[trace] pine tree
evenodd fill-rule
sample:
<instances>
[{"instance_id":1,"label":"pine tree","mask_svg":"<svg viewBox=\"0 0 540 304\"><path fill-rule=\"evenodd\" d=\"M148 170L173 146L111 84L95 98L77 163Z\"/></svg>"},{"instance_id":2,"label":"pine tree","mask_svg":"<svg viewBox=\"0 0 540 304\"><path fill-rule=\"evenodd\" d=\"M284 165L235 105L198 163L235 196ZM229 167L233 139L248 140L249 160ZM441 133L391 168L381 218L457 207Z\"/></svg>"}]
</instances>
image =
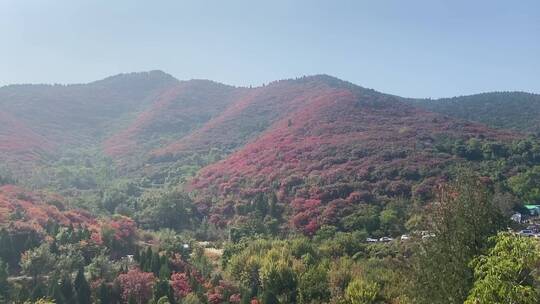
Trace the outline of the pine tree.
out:
<instances>
[{"instance_id":1,"label":"pine tree","mask_svg":"<svg viewBox=\"0 0 540 304\"><path fill-rule=\"evenodd\" d=\"M28 288L23 287L19 287L21 288L18 288L17 295L16 294L17 302L19 303L23 303L28 300L30 296Z\"/></svg>"},{"instance_id":2,"label":"pine tree","mask_svg":"<svg viewBox=\"0 0 540 304\"><path fill-rule=\"evenodd\" d=\"M279 301L275 295L269 291L265 291L263 294L263 303L268 304L279 304Z\"/></svg>"},{"instance_id":3,"label":"pine tree","mask_svg":"<svg viewBox=\"0 0 540 304\"><path fill-rule=\"evenodd\" d=\"M159 275L159 271L161 267L161 262L159 254L156 252L154 253L153 253L151 261L151 270L156 276Z\"/></svg>"},{"instance_id":4,"label":"pine tree","mask_svg":"<svg viewBox=\"0 0 540 304\"><path fill-rule=\"evenodd\" d=\"M111 303L121 303L121 288L120 284L118 280L113 281L113 285L110 292Z\"/></svg>"},{"instance_id":5,"label":"pine tree","mask_svg":"<svg viewBox=\"0 0 540 304\"><path fill-rule=\"evenodd\" d=\"M80 268L75 279L74 285L75 285L76 294L77 298L77 302L80 304L90 304L91 302L91 292L90 287L84 275L84 269Z\"/></svg>"},{"instance_id":6,"label":"pine tree","mask_svg":"<svg viewBox=\"0 0 540 304\"><path fill-rule=\"evenodd\" d=\"M168 263L163 263L165 264L162 264L160 269L159 271L159 275L160 279L168 280L170 278L171 274L170 267L169 269Z\"/></svg>"},{"instance_id":7,"label":"pine tree","mask_svg":"<svg viewBox=\"0 0 540 304\"><path fill-rule=\"evenodd\" d=\"M170 286L168 279L160 279L154 286L153 295L154 293L154 299L156 302L161 298L168 295L169 290Z\"/></svg>"},{"instance_id":8,"label":"pine tree","mask_svg":"<svg viewBox=\"0 0 540 304\"><path fill-rule=\"evenodd\" d=\"M102 283L99 288L98 294L100 304L107 304L111 303L111 296L109 290L109 289L105 283Z\"/></svg>"},{"instance_id":9,"label":"pine tree","mask_svg":"<svg viewBox=\"0 0 540 304\"><path fill-rule=\"evenodd\" d=\"M62 279L62 280L60 284L60 289L64 299L66 303L73 303L74 299L74 293L73 286L71 280L72 279L67 276Z\"/></svg>"},{"instance_id":10,"label":"pine tree","mask_svg":"<svg viewBox=\"0 0 540 304\"><path fill-rule=\"evenodd\" d=\"M152 268L152 265L151 265L153 253L151 247L147 247L147 248L145 256L145 262L144 266L142 270L145 272L150 272Z\"/></svg>"},{"instance_id":11,"label":"pine tree","mask_svg":"<svg viewBox=\"0 0 540 304\"><path fill-rule=\"evenodd\" d=\"M5 263L0 259L0 303L7 302L9 299L10 290L10 286L8 280L9 273L8 272L8 265Z\"/></svg>"},{"instance_id":12,"label":"pine tree","mask_svg":"<svg viewBox=\"0 0 540 304\"><path fill-rule=\"evenodd\" d=\"M5 263L9 264L12 260L14 255L14 250L12 242L12 239L9 233L5 229L1 229L3 230L0 230L0 259L2 259Z\"/></svg>"},{"instance_id":13,"label":"pine tree","mask_svg":"<svg viewBox=\"0 0 540 304\"><path fill-rule=\"evenodd\" d=\"M130 296L128 302L128 304L137 304L137 302L134 296Z\"/></svg>"},{"instance_id":14,"label":"pine tree","mask_svg":"<svg viewBox=\"0 0 540 304\"><path fill-rule=\"evenodd\" d=\"M278 200L278 199L275 193L273 192L272 192L269 199L269 213L271 216L272 217L278 219L280 216L280 212L278 204L277 206Z\"/></svg>"},{"instance_id":15,"label":"pine tree","mask_svg":"<svg viewBox=\"0 0 540 304\"><path fill-rule=\"evenodd\" d=\"M55 279L53 279L50 284L51 284L49 288L48 297L54 300L55 304L66 304L69 302L66 302L62 293L61 282Z\"/></svg>"},{"instance_id":16,"label":"pine tree","mask_svg":"<svg viewBox=\"0 0 540 304\"><path fill-rule=\"evenodd\" d=\"M141 249L139 254L139 258L138 262L141 270L145 271L146 259L146 253L144 249Z\"/></svg>"},{"instance_id":17,"label":"pine tree","mask_svg":"<svg viewBox=\"0 0 540 304\"><path fill-rule=\"evenodd\" d=\"M34 300L40 299L46 296L46 286L40 281L38 281L35 286L32 292L31 297Z\"/></svg>"},{"instance_id":18,"label":"pine tree","mask_svg":"<svg viewBox=\"0 0 540 304\"><path fill-rule=\"evenodd\" d=\"M56 239L55 241L54 239L50 246L50 249L51 253L55 254L59 254L59 250L58 247Z\"/></svg>"},{"instance_id":19,"label":"pine tree","mask_svg":"<svg viewBox=\"0 0 540 304\"><path fill-rule=\"evenodd\" d=\"M139 263L140 263L141 258L141 254L139 249L137 246L135 249L134 256L134 260Z\"/></svg>"}]
</instances>

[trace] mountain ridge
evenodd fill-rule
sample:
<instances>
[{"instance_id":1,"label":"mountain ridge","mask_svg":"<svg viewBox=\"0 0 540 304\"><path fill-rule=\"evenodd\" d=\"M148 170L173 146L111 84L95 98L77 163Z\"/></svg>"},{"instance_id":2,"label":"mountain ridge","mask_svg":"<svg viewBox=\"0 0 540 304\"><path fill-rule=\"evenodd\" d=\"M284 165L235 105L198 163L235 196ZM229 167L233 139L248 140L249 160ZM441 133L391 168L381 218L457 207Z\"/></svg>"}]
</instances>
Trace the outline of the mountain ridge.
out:
<instances>
[{"instance_id":1,"label":"mountain ridge","mask_svg":"<svg viewBox=\"0 0 540 304\"><path fill-rule=\"evenodd\" d=\"M13 85L0 87L0 118L6 126L20 126L0 133L2 160L15 160L24 154L33 156L25 158L38 160L42 154L56 155L59 149L78 147L95 147L121 163L138 163L135 168L147 162L154 163L174 161L175 154L206 152L218 148L221 159L264 134L266 130L296 111L309 110L310 103L320 94L324 95L330 92L347 91L371 100L369 106L375 108L390 100L397 100L430 110L426 100L403 98L362 87L326 74L320 74L273 81L258 87L236 87L205 79L179 80L160 70L144 72L123 73L85 84L59 85ZM30 143L21 154L20 148L10 149L18 145L14 137L5 133L16 135L19 129L20 137L29 139L24 142ZM468 118L439 110L431 110L460 119ZM499 93L485 93L480 96Z\"/></svg>"}]
</instances>

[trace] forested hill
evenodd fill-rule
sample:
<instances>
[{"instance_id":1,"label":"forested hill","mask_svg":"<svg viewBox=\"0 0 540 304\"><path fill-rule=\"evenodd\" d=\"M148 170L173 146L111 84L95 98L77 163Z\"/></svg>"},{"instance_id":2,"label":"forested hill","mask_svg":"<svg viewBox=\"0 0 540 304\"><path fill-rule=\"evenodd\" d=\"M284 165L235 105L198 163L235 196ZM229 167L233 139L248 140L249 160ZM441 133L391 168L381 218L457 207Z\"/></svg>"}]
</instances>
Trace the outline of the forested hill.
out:
<instances>
[{"instance_id":1,"label":"forested hill","mask_svg":"<svg viewBox=\"0 0 540 304\"><path fill-rule=\"evenodd\" d=\"M345 303L461 304L469 296L474 300L483 289L473 289L473 261L484 261L491 239L500 229L507 230L510 215L524 210L524 204L540 202L540 139L515 130L489 127L535 128L537 95L519 93L495 93L445 100L416 102L361 87L324 74L277 81L254 88L235 87L206 80L179 81L164 72L122 74L84 85L19 85L0 88L0 303L46 303L42 299L54 299L55 303L192 303L232 304L289 303ZM533 273L540 261L534 240L501 234L496 243L524 246L522 252L534 254L523 273ZM510 103L525 104L531 108L506 109L507 94L517 97ZM518 277L516 282L537 286L537 280ZM446 105L448 113L438 108L421 109L432 105ZM481 106L492 103L502 108L492 111ZM475 278L474 284L484 288L482 278ZM485 116L501 117L487 122ZM501 303L522 303L504 299Z\"/></svg>"},{"instance_id":2,"label":"forested hill","mask_svg":"<svg viewBox=\"0 0 540 304\"><path fill-rule=\"evenodd\" d=\"M412 100L412 103L427 110L444 114L449 116L482 123L492 127L516 130L520 132L527 132L535 133L540 132L540 95L536 94L521 92L492 92L479 94L432 100L428 99L420 99Z\"/></svg>"}]
</instances>

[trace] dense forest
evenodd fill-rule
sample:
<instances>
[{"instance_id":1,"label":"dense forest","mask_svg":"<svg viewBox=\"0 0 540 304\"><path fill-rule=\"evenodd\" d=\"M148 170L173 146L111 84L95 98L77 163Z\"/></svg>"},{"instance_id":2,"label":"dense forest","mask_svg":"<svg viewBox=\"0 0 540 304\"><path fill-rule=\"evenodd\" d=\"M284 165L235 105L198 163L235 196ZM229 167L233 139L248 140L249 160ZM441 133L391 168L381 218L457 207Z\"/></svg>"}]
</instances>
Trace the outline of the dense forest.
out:
<instances>
[{"instance_id":1,"label":"dense forest","mask_svg":"<svg viewBox=\"0 0 540 304\"><path fill-rule=\"evenodd\" d=\"M532 133L536 133L540 132L540 95L522 92L493 92L460 97L437 99L438 100L425 99L411 100L413 104L431 111L462 119L479 122L497 128L501 128L512 129L519 132Z\"/></svg>"},{"instance_id":2,"label":"dense forest","mask_svg":"<svg viewBox=\"0 0 540 304\"><path fill-rule=\"evenodd\" d=\"M525 125L537 95L516 93L491 93L439 101L413 101L367 89L324 75L277 81L257 88L239 88L204 80L180 81L160 71L119 75L85 85L30 85L0 87L0 303L250 303L338 303L342 304L373 303L540 303L539 241L513 233L529 226L509 219L517 213L529 216L526 206L540 203L540 139L533 121ZM495 103L500 120L491 115ZM476 110L475 118L463 115Z\"/></svg>"}]
</instances>

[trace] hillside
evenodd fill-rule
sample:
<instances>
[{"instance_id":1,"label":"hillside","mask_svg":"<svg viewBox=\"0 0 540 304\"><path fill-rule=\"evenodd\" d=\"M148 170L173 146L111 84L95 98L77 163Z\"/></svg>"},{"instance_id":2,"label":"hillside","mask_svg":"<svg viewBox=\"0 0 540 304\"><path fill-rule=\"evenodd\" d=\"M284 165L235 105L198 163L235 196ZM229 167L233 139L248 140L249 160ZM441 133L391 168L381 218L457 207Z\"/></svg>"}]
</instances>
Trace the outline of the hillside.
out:
<instances>
[{"instance_id":1,"label":"hillside","mask_svg":"<svg viewBox=\"0 0 540 304\"><path fill-rule=\"evenodd\" d=\"M0 88L0 121L4 127L0 131L0 160L22 160L23 164L31 158L35 160L46 154L53 155L66 148L73 148L88 147L100 142L106 135L121 126L135 113L144 108L153 101L157 93L176 84L177 80L162 72L154 71L145 73L122 74L87 84L65 85L13 85Z\"/></svg>"},{"instance_id":2,"label":"hillside","mask_svg":"<svg viewBox=\"0 0 540 304\"><path fill-rule=\"evenodd\" d=\"M480 145L493 142L511 142L519 137L509 132L492 130L482 125L454 119L419 109L405 103L403 99L369 90L333 78L322 76L282 82L260 89L266 92L282 92L281 99L286 101L287 111L273 111L279 113L268 120L268 127L259 133L255 131L251 141L223 160L203 168L191 183L191 188L200 194L204 201L216 201L221 203L210 207L214 222L224 224L239 214L238 209L247 208L262 195L270 197L275 194L289 214L295 227L305 231L313 231L322 225L332 222L330 214L342 208L340 217L348 216L347 211L365 203L377 205L381 208L386 204L399 198L418 200L425 200L437 182L448 177L447 169L451 166L468 161L467 156L444 152L440 145L444 141L467 143L477 141ZM205 139L222 138L235 122L258 116L248 115L239 110L223 119L202 128L206 133ZM265 100L252 98L243 108L260 109ZM285 90L296 86L310 89L305 94L288 96L289 91ZM164 150L182 149L191 142L189 137L182 145L172 145ZM278 110L281 103L276 102L271 104ZM233 206L237 212L226 211Z\"/></svg>"},{"instance_id":3,"label":"hillside","mask_svg":"<svg viewBox=\"0 0 540 304\"><path fill-rule=\"evenodd\" d=\"M427 110L458 118L482 123L495 128L510 129L520 132L532 133L536 133L540 132L540 95L522 92L493 92L473 95L439 99L433 100L413 100L412 103Z\"/></svg>"},{"instance_id":4,"label":"hillside","mask_svg":"<svg viewBox=\"0 0 540 304\"><path fill-rule=\"evenodd\" d=\"M56 225L67 227L70 226L78 226L97 229L97 221L93 216L86 212L81 210L68 210L66 206L66 200L58 195L41 192L32 192L22 188L10 185L0 186L0 229L5 229L19 231L32 231L38 234L43 234L53 222Z\"/></svg>"},{"instance_id":5,"label":"hillside","mask_svg":"<svg viewBox=\"0 0 540 304\"><path fill-rule=\"evenodd\" d=\"M4 140L1 145L3 159L11 162L15 159L31 168L38 162L45 163L33 171L30 186L47 187L66 195L77 197L77 206L108 213L120 210L126 214L138 214L138 197L149 188L182 185L193 193L202 214L221 227L229 223L240 223L256 211L253 202L274 203L281 212L280 226L292 225L302 231L312 233L321 226L337 220L328 219L338 210L344 211L336 218L347 218L368 204L376 216L400 200L401 218L407 218L412 202L423 204L430 199L437 184L449 178L457 166L465 163L495 181L503 181L536 161L536 143L516 145L524 136L510 131L491 129L485 125L424 110L410 104L410 100L363 88L327 75L320 75L277 81L257 88L238 88L206 80L177 81L162 71L119 75L85 85L57 86L10 86L1 89L0 118L6 127L0 134ZM498 103L501 92L481 96ZM84 152L64 152L64 147L74 147ZM514 153L527 156L514 157L512 162L503 161ZM49 105L40 112L37 105ZM384 229L377 225L369 231ZM441 100L432 103L452 104Z\"/></svg>"},{"instance_id":6,"label":"hillside","mask_svg":"<svg viewBox=\"0 0 540 304\"><path fill-rule=\"evenodd\" d=\"M135 293L139 303L329 303L344 296L352 283L341 283L341 277L365 277L379 282L386 303L395 302L406 294L417 297L410 287L420 276L414 271L420 246L434 244L424 238L438 240L442 230L453 236L442 241L454 258L455 245L480 246L497 230L508 227L509 216L523 210L523 203L540 200L537 180L540 175L540 140L520 132L519 112L506 113L503 93L483 94L483 99L500 105L504 120L485 121L491 112L481 107L476 95L470 103L462 97L445 101L412 100L377 92L324 74L277 81L256 88L240 88L205 80L179 81L162 72L123 74L92 83L66 86L26 85L0 88L0 286L0 297L23 300L47 297L61 303L71 303L74 294L85 298L81 303L129 303ZM269 290L268 282L277 280L291 287L279 301ZM451 218L437 227L439 213ZM431 112L423 107L445 105L445 112L435 106ZM466 116L467 111L478 111L482 116ZM428 261L430 253L417 260Z\"/></svg>"},{"instance_id":7,"label":"hillside","mask_svg":"<svg viewBox=\"0 0 540 304\"><path fill-rule=\"evenodd\" d=\"M122 159L148 151L172 142L194 131L219 114L232 103L242 96L246 90L240 89L205 80L192 80L182 82L164 91L157 96L149 107L143 111L124 129L114 134L104 142L104 149L107 155L117 159Z\"/></svg>"}]
</instances>

